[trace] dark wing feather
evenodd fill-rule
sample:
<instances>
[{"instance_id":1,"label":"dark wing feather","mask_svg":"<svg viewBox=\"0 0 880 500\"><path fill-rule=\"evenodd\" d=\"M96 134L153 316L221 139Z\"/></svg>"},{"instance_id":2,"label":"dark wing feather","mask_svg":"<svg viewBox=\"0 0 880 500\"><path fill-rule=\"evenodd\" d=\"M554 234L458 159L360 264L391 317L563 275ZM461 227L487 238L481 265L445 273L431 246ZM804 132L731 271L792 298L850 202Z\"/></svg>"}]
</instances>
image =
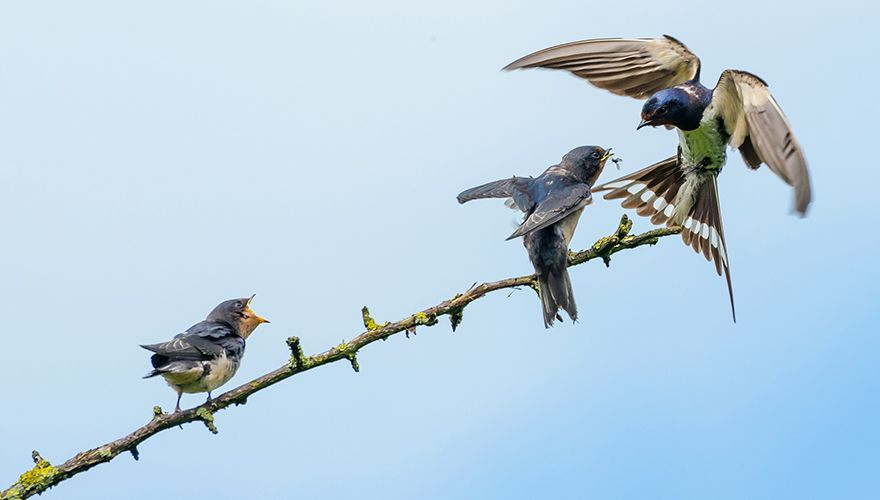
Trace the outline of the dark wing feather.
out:
<instances>
[{"instance_id":1,"label":"dark wing feather","mask_svg":"<svg viewBox=\"0 0 880 500\"><path fill-rule=\"evenodd\" d=\"M684 44L669 36L663 38L647 39L627 39L617 38L584 40L555 46L530 54L506 66L504 70L531 68L544 68L566 70L598 87L619 95L643 99L662 89L669 88L699 77L700 61Z\"/></svg>"},{"instance_id":2,"label":"dark wing feather","mask_svg":"<svg viewBox=\"0 0 880 500\"><path fill-rule=\"evenodd\" d=\"M800 214L804 215L811 200L810 180L805 158L788 121L768 89L766 83L755 75L740 70L726 70L722 74L713 94L713 98L707 113L713 113L721 117L730 136L729 143L733 148L739 148L749 167L756 168L763 162L795 191L795 208Z\"/></svg>"},{"instance_id":3,"label":"dark wing feather","mask_svg":"<svg viewBox=\"0 0 880 500\"><path fill-rule=\"evenodd\" d=\"M200 360L209 359L222 354L225 350L223 339L230 337L237 337L232 328L225 324L203 321L193 326L184 333L176 335L171 341L162 343L140 346L144 348L171 360Z\"/></svg>"},{"instance_id":4,"label":"dark wing feather","mask_svg":"<svg viewBox=\"0 0 880 500\"><path fill-rule=\"evenodd\" d=\"M548 226L560 220L573 212L587 206L592 200L592 195L588 185L580 183L574 183L566 187L562 187L552 190L545 199L540 202L535 209L508 239L516 238Z\"/></svg>"},{"instance_id":5,"label":"dark wing feather","mask_svg":"<svg viewBox=\"0 0 880 500\"><path fill-rule=\"evenodd\" d=\"M490 182L464 191L457 196L458 202L463 204L471 200L489 198L512 198L517 207L524 212L530 210L535 205L528 192L528 186L532 179L521 177L513 177L511 178Z\"/></svg>"}]
</instances>

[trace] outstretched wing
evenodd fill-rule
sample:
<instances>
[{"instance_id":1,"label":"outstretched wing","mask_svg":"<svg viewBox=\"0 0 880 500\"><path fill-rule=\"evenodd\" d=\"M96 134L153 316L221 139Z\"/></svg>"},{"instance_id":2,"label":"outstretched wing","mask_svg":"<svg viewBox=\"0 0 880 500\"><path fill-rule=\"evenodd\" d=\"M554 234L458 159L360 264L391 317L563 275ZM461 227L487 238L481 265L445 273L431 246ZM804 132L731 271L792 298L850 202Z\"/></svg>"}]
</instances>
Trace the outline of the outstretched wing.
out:
<instances>
[{"instance_id":1,"label":"outstretched wing","mask_svg":"<svg viewBox=\"0 0 880 500\"><path fill-rule=\"evenodd\" d=\"M647 39L627 39L617 38L584 40L551 47L523 57L502 69L507 70L541 67L545 68L566 70L600 88L608 90L615 94L644 99L660 90L672 87L699 77L700 61L683 43L665 34L663 38Z\"/></svg>"},{"instance_id":2,"label":"outstretched wing","mask_svg":"<svg viewBox=\"0 0 880 500\"><path fill-rule=\"evenodd\" d=\"M508 239L512 239L546 227L558 221L591 203L592 195L589 186L580 183L576 183L566 187L555 189L549 193L545 199L539 203L535 209Z\"/></svg>"},{"instance_id":3,"label":"outstretched wing","mask_svg":"<svg viewBox=\"0 0 880 500\"><path fill-rule=\"evenodd\" d=\"M768 89L767 84L757 76L747 72L736 70L724 70L714 91L712 101L706 112L720 116L730 137L729 144L740 151L748 166L758 168L763 162L777 175L795 190L795 208L800 214L804 215L811 200L810 181L805 158L788 121Z\"/></svg>"},{"instance_id":4,"label":"outstretched wing","mask_svg":"<svg viewBox=\"0 0 880 500\"><path fill-rule=\"evenodd\" d=\"M475 199L492 198L512 198L517 208L525 212L532 209L534 204L528 192L528 185L532 180L531 178L517 177L495 181L478 186L464 191L457 196L458 202L462 204Z\"/></svg>"}]
</instances>

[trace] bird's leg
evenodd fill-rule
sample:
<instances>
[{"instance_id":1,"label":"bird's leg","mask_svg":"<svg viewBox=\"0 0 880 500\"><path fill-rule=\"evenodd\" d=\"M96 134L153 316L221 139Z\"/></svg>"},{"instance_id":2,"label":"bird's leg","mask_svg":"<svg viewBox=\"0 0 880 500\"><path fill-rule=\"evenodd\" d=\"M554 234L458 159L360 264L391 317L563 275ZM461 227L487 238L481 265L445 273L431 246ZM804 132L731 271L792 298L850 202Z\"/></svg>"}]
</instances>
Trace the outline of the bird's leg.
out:
<instances>
[{"instance_id":1,"label":"bird's leg","mask_svg":"<svg viewBox=\"0 0 880 500\"><path fill-rule=\"evenodd\" d=\"M178 391L178 396L175 409L175 413L181 411L180 405L180 401L182 396L182 391Z\"/></svg>"},{"instance_id":2,"label":"bird's leg","mask_svg":"<svg viewBox=\"0 0 880 500\"><path fill-rule=\"evenodd\" d=\"M208 391L207 396L206 403L210 403L212 401L211 392L212 391Z\"/></svg>"}]
</instances>

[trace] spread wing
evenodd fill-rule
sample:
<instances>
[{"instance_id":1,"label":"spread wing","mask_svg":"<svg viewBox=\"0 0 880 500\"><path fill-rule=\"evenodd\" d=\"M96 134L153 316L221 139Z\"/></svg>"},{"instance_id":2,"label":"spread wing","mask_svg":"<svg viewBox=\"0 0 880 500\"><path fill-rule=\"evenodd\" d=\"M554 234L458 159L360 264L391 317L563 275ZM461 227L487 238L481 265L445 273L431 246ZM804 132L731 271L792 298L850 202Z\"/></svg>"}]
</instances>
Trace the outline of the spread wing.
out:
<instances>
[{"instance_id":1,"label":"spread wing","mask_svg":"<svg viewBox=\"0 0 880 500\"><path fill-rule=\"evenodd\" d=\"M516 207L525 212L531 209L534 204L528 192L529 183L534 179L521 177L512 177L512 178L495 181L472 188L464 191L457 196L458 202L462 204L475 199L492 198L511 198L516 206Z\"/></svg>"},{"instance_id":2,"label":"spread wing","mask_svg":"<svg viewBox=\"0 0 880 500\"><path fill-rule=\"evenodd\" d=\"M708 113L714 113L721 117L730 137L729 144L740 151L747 164L752 168L758 168L763 162L777 175L795 190L795 209L803 216L811 200L810 182L805 158L788 121L768 89L767 84L758 77L747 72L736 70L724 70L715 89Z\"/></svg>"},{"instance_id":3,"label":"spread wing","mask_svg":"<svg viewBox=\"0 0 880 500\"><path fill-rule=\"evenodd\" d=\"M647 39L627 39L617 38L584 40L551 47L523 57L502 69L507 70L541 67L545 68L566 70L600 88L608 90L615 94L644 99L660 90L672 87L699 77L700 61L683 43L665 34L663 38Z\"/></svg>"},{"instance_id":4,"label":"spread wing","mask_svg":"<svg viewBox=\"0 0 880 500\"><path fill-rule=\"evenodd\" d=\"M571 213L584 207L593 201L590 189L586 184L576 183L564 188L559 188L551 191L545 199L539 203L535 209L508 239L516 238L533 231L539 230L559 221Z\"/></svg>"}]
</instances>

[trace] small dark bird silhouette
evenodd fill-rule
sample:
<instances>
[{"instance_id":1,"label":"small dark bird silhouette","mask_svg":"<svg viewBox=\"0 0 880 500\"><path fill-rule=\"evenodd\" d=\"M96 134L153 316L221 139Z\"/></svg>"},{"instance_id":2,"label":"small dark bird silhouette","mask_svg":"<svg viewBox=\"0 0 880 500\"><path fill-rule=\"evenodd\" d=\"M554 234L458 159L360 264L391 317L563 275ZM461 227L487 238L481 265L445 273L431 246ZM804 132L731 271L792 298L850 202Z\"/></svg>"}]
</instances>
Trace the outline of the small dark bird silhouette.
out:
<instances>
[{"instance_id":1,"label":"small dark bird silhouette","mask_svg":"<svg viewBox=\"0 0 880 500\"><path fill-rule=\"evenodd\" d=\"M250 308L252 297L224 301L214 308L204 321L197 323L168 342L140 346L155 353L151 358L151 363L154 369L143 377L148 378L161 375L178 394L175 411L180 411L180 400L183 393L208 392L207 402L211 400L211 391L223 385L233 377L239 366L245 350L245 341L258 325L270 322L255 314Z\"/></svg>"},{"instance_id":2,"label":"small dark bird silhouette","mask_svg":"<svg viewBox=\"0 0 880 500\"><path fill-rule=\"evenodd\" d=\"M685 244L715 263L717 273L726 277L734 323L736 318L726 244L722 224L716 180L726 162L726 146L739 150L748 168L757 169L763 163L795 190L795 210L803 216L811 200L810 182L805 158L786 118L762 79L745 71L729 69L723 72L713 90L700 84L700 59L681 42L670 36L654 39L591 39L555 46L527 55L503 69L544 68L565 70L615 94L646 100L638 127L661 126L678 129L680 142L676 155L629 175L596 187L594 191L610 191L604 199L622 199L624 208L636 208L638 215L650 217L653 223L684 227L681 234Z\"/></svg>"},{"instance_id":3,"label":"small dark bird silhouette","mask_svg":"<svg viewBox=\"0 0 880 500\"><path fill-rule=\"evenodd\" d=\"M560 163L550 167L538 177L514 177L485 184L462 192L457 198L460 203L482 198L510 198L509 205L524 212L524 221L507 240L523 236L523 242L538 279L545 328L552 326L555 319L562 319L558 312L561 307L574 322L577 318L577 308L567 268L569 245L584 207L592 202L591 188L602 171L608 158L613 154L597 146L583 146L574 149L565 155Z\"/></svg>"}]
</instances>

